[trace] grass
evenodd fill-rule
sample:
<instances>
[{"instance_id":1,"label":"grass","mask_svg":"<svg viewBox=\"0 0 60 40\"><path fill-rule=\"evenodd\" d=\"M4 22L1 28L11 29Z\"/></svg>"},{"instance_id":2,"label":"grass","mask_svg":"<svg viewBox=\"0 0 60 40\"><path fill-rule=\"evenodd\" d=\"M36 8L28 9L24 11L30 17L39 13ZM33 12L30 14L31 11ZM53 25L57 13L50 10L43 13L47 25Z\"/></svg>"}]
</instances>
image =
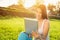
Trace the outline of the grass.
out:
<instances>
[{"instance_id":1,"label":"grass","mask_svg":"<svg viewBox=\"0 0 60 40\"><path fill-rule=\"evenodd\" d=\"M2 18L4 19L0 19L0 40L17 40L18 36L21 31L24 31L24 19L22 18L17 17L13 17L13 18L6 19ZM59 31L60 27L60 20L55 19L51 19L50 22L50 32L49 30L50 36L50 40L60 40L60 35L59 37L60 33L60 29Z\"/></svg>"},{"instance_id":2,"label":"grass","mask_svg":"<svg viewBox=\"0 0 60 40\"><path fill-rule=\"evenodd\" d=\"M52 19L51 21L50 19L50 40L60 40L60 35L59 37L60 33L60 20L56 19Z\"/></svg>"},{"instance_id":3,"label":"grass","mask_svg":"<svg viewBox=\"0 0 60 40\"><path fill-rule=\"evenodd\" d=\"M20 18L16 17L14 18L6 19L2 18L4 19L0 19L0 40L17 40L18 34L22 31L24 31L24 27L23 29L24 25L23 22L24 22L23 18Z\"/></svg>"}]
</instances>

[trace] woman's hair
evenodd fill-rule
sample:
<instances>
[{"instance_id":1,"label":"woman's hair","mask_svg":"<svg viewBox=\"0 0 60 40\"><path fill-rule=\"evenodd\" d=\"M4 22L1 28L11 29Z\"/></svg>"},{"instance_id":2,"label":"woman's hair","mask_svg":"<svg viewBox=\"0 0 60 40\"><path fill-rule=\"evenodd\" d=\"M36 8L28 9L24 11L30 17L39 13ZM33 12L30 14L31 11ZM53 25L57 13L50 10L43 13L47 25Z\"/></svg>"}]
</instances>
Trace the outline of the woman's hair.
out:
<instances>
[{"instance_id":1,"label":"woman's hair","mask_svg":"<svg viewBox=\"0 0 60 40\"><path fill-rule=\"evenodd\" d=\"M36 8L39 8L41 10L42 14L42 18L44 19L48 19L47 14L46 6L42 4L43 5L40 5Z\"/></svg>"}]
</instances>

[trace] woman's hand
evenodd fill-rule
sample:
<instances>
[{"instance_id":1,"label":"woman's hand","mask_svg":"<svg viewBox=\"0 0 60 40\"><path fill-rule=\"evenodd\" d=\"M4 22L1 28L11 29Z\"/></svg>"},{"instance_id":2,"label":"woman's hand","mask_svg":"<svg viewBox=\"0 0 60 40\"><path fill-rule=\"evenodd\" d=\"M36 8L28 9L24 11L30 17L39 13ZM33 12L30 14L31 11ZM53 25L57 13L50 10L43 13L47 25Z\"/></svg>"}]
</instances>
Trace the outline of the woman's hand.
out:
<instances>
[{"instance_id":1,"label":"woman's hand","mask_svg":"<svg viewBox=\"0 0 60 40\"><path fill-rule=\"evenodd\" d=\"M42 40L46 40L44 36L42 35L40 35L36 32L32 31L32 36L34 37Z\"/></svg>"},{"instance_id":2,"label":"woman's hand","mask_svg":"<svg viewBox=\"0 0 60 40\"><path fill-rule=\"evenodd\" d=\"M32 32L32 36L36 38L39 37L38 33L33 31Z\"/></svg>"},{"instance_id":3,"label":"woman's hand","mask_svg":"<svg viewBox=\"0 0 60 40\"><path fill-rule=\"evenodd\" d=\"M32 34L29 34L29 37L32 37Z\"/></svg>"}]
</instances>

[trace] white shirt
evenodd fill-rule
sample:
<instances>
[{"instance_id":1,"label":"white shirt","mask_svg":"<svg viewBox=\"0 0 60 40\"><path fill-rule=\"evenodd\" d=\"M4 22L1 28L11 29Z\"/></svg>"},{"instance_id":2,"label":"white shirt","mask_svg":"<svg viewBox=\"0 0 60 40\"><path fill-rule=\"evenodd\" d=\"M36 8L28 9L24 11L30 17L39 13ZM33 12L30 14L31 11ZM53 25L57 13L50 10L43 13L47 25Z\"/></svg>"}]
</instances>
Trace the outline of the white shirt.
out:
<instances>
[{"instance_id":1,"label":"white shirt","mask_svg":"<svg viewBox=\"0 0 60 40\"><path fill-rule=\"evenodd\" d=\"M38 31L38 33L42 34L43 33L44 21L45 23L46 19L44 19L41 26L40 27ZM46 40L49 40L49 37L48 34ZM49 20L48 19L48 21L49 21ZM35 40L36 40L36 39L35 38Z\"/></svg>"}]
</instances>

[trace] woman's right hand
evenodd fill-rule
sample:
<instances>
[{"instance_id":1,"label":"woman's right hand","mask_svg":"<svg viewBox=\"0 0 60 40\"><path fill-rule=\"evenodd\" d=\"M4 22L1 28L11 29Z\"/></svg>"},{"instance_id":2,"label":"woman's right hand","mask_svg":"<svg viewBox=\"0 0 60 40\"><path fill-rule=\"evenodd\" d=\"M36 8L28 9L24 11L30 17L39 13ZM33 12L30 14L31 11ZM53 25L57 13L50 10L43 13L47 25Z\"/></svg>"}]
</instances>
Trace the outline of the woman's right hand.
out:
<instances>
[{"instance_id":1,"label":"woman's right hand","mask_svg":"<svg viewBox=\"0 0 60 40\"><path fill-rule=\"evenodd\" d=\"M29 34L29 37L32 37L32 34Z\"/></svg>"},{"instance_id":2,"label":"woman's right hand","mask_svg":"<svg viewBox=\"0 0 60 40\"><path fill-rule=\"evenodd\" d=\"M39 37L39 34L36 32L32 31L32 36L36 37L35 38Z\"/></svg>"}]
</instances>

